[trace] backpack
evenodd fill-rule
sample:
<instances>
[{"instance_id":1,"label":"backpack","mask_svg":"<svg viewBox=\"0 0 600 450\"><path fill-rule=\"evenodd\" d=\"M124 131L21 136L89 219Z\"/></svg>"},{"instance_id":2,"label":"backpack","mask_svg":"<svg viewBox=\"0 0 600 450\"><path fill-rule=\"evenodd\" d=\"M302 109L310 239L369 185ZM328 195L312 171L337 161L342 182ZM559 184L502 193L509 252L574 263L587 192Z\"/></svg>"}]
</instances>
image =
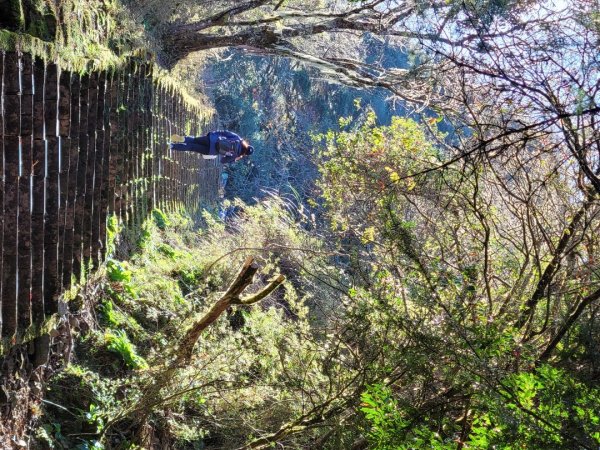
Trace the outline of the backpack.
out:
<instances>
[{"instance_id":1,"label":"backpack","mask_svg":"<svg viewBox=\"0 0 600 450\"><path fill-rule=\"evenodd\" d=\"M216 144L216 147L219 154L224 155L231 154L231 156L239 156L241 149L241 142L236 139L228 139L224 137L219 137Z\"/></svg>"}]
</instances>

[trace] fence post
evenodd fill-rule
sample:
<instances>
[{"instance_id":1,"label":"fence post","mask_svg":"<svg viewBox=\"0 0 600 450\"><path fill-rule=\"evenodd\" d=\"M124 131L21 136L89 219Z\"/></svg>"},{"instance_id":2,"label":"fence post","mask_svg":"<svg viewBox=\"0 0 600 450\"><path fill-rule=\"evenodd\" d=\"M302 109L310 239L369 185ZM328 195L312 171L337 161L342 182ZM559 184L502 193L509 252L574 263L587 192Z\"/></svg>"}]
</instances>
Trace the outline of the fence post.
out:
<instances>
[{"instance_id":1,"label":"fence post","mask_svg":"<svg viewBox=\"0 0 600 450\"><path fill-rule=\"evenodd\" d=\"M31 295L31 194L30 189L32 162L33 123L33 64L31 56L23 53L22 58L21 96L21 154L19 183L18 242L18 324L19 331L23 332L32 324Z\"/></svg>"},{"instance_id":2,"label":"fence post","mask_svg":"<svg viewBox=\"0 0 600 450\"><path fill-rule=\"evenodd\" d=\"M89 148L88 126L89 98L89 75L86 74L81 77L80 83L79 118L79 155L78 159L76 189L77 195L75 203L74 216L73 265L73 272L78 282L82 275L84 268L83 250L84 236L85 210L86 204L85 194L87 170L87 164Z\"/></svg>"},{"instance_id":3,"label":"fence post","mask_svg":"<svg viewBox=\"0 0 600 450\"><path fill-rule=\"evenodd\" d=\"M3 322L2 333L3 338L14 339L17 331L17 281L18 271L17 267L18 217L18 196L19 170L21 102L20 79L21 75L20 64L20 56L15 52L7 52L5 56L4 92L4 214L3 249L3 280L2 317Z\"/></svg>"},{"instance_id":4,"label":"fence post","mask_svg":"<svg viewBox=\"0 0 600 450\"><path fill-rule=\"evenodd\" d=\"M121 140L119 126L119 103L120 81L120 72L112 72L110 87L109 125L109 138L108 142L109 148L108 200L109 204L108 207L109 213L116 215L119 220L119 215L118 202L117 198L118 194L118 171L119 165L123 163L120 158L120 150Z\"/></svg>"},{"instance_id":5,"label":"fence post","mask_svg":"<svg viewBox=\"0 0 600 450\"><path fill-rule=\"evenodd\" d=\"M125 200L126 214L126 222L127 226L133 226L134 222L133 212L135 168L134 153L135 140L133 136L135 131L134 124L134 116L133 111L134 107L134 86L135 80L132 74L133 67L130 63L127 68L127 99L126 103L127 107L127 122L126 140L127 144L125 157L126 161L125 167L126 171L125 174L126 196Z\"/></svg>"},{"instance_id":6,"label":"fence post","mask_svg":"<svg viewBox=\"0 0 600 450\"><path fill-rule=\"evenodd\" d=\"M79 161L79 134L80 130L79 125L80 79L79 74L68 73L68 82L70 86L70 113L69 136L70 150L68 158L68 182L63 184L67 185L65 224L63 259L63 286L67 289L70 285L73 276L74 230L76 221L75 216L75 210L78 199L77 184ZM63 80L61 76L61 90Z\"/></svg>"},{"instance_id":7,"label":"fence post","mask_svg":"<svg viewBox=\"0 0 600 450\"><path fill-rule=\"evenodd\" d=\"M126 168L127 132L127 125L125 105L127 100L127 74L124 70L120 70L119 75L117 110L117 119L118 123L116 153L115 166L116 164L115 187L116 196L115 205L115 210L119 218L119 223L122 224L126 223L125 209L126 207L126 177L127 173Z\"/></svg>"},{"instance_id":8,"label":"fence post","mask_svg":"<svg viewBox=\"0 0 600 450\"><path fill-rule=\"evenodd\" d=\"M158 119L158 134L157 138L159 143L158 152L157 156L159 165L158 170L158 177L159 205L162 210L166 210L166 160L168 149L166 142L169 138L167 135L166 108L166 94L164 85L160 84L158 88L159 92L159 102L157 111Z\"/></svg>"},{"instance_id":9,"label":"fence post","mask_svg":"<svg viewBox=\"0 0 600 450\"><path fill-rule=\"evenodd\" d=\"M143 169L145 196L145 209L144 214L148 214L154 207L153 200L153 185L152 181L153 163L152 110L152 99L153 93L152 86L152 75L150 66L147 62L144 67L143 89L144 93L143 98L143 130L144 154Z\"/></svg>"},{"instance_id":10,"label":"fence post","mask_svg":"<svg viewBox=\"0 0 600 450\"><path fill-rule=\"evenodd\" d=\"M152 120L150 140L151 138L151 151L152 157L151 161L152 165L151 169L152 191L152 208L160 208L159 191L158 193L159 182L158 178L159 174L160 160L160 147L165 144L160 142L159 135L159 129L160 123L158 114L160 97L160 91L157 87L157 83L150 77L149 84L152 92L151 99L151 122Z\"/></svg>"},{"instance_id":11,"label":"fence post","mask_svg":"<svg viewBox=\"0 0 600 450\"><path fill-rule=\"evenodd\" d=\"M71 153L75 152L77 148L72 148L70 136L71 118L71 73L67 71L61 71L59 79L58 119L59 125L58 133L59 137L60 155L60 165L59 180L60 184L59 197L59 236L58 263L59 285L61 289L69 285L68 281L65 281L65 266L70 267L70 263L66 262L67 256L65 252L67 234L66 230L67 224L67 217L71 214L72 208L72 201L69 201L69 186L71 178L75 175L71 166L72 158Z\"/></svg>"},{"instance_id":12,"label":"fence post","mask_svg":"<svg viewBox=\"0 0 600 450\"><path fill-rule=\"evenodd\" d=\"M3 287L3 242L4 220L4 191L5 187L4 148L4 110L2 107L0 110L0 338L2 335L2 321ZM4 66L5 60L4 55L4 51L0 51L0 97L3 96L3 90Z\"/></svg>"},{"instance_id":13,"label":"fence post","mask_svg":"<svg viewBox=\"0 0 600 450\"><path fill-rule=\"evenodd\" d=\"M101 195L103 183L105 140L105 133L104 124L106 80L106 72L100 72L98 76L97 99L95 125L94 174L92 188L92 208L91 215L92 219L91 228L91 259L93 268L98 268L100 260L100 248L104 245L100 238L102 225L101 222L103 204Z\"/></svg>"},{"instance_id":14,"label":"fence post","mask_svg":"<svg viewBox=\"0 0 600 450\"><path fill-rule=\"evenodd\" d=\"M88 146L86 166L85 187L84 221L83 234L83 261L87 271L91 265L92 253L92 238L94 195L93 189L94 187L96 148L96 127L97 115L98 93L98 73L92 72L89 77L88 98L88 104L87 108L88 112L87 127L86 133L88 138Z\"/></svg>"},{"instance_id":15,"label":"fence post","mask_svg":"<svg viewBox=\"0 0 600 450\"><path fill-rule=\"evenodd\" d=\"M112 87L114 72L110 72L106 74L106 80L104 96L103 127L103 134L104 140L103 145L102 180L100 194L99 236L100 250L100 262L104 262L106 255L106 246L107 242L106 238L107 218L110 206L109 204L110 176L110 157L111 143L110 120L110 115L112 103Z\"/></svg>"},{"instance_id":16,"label":"fence post","mask_svg":"<svg viewBox=\"0 0 600 450\"><path fill-rule=\"evenodd\" d=\"M51 314L57 311L59 290L60 285L58 277L58 244L59 240L58 229L59 204L60 162L57 122L58 104L58 73L59 69L56 64L52 63L46 67L46 78L44 102L45 106L46 154L47 168L45 206L45 214L44 265L44 301L46 314Z\"/></svg>"},{"instance_id":17,"label":"fence post","mask_svg":"<svg viewBox=\"0 0 600 450\"><path fill-rule=\"evenodd\" d=\"M168 192L169 200L169 211L174 213L175 209L176 186L175 173L175 152L171 151L170 153L168 178L169 182L169 188ZM167 109L167 114L169 125L169 134L177 133L177 130L174 119L174 102L175 96L173 87L169 85L169 93Z\"/></svg>"},{"instance_id":18,"label":"fence post","mask_svg":"<svg viewBox=\"0 0 600 450\"><path fill-rule=\"evenodd\" d=\"M45 89L45 77L46 71L45 62L37 58L34 63L34 85L33 106L34 110L33 127L32 170L32 210L31 219L32 241L31 255L32 263L31 297L33 318L34 323L41 323L45 317L44 294L44 278L45 202L45 177L46 167L45 144L45 105L44 101Z\"/></svg>"}]
</instances>

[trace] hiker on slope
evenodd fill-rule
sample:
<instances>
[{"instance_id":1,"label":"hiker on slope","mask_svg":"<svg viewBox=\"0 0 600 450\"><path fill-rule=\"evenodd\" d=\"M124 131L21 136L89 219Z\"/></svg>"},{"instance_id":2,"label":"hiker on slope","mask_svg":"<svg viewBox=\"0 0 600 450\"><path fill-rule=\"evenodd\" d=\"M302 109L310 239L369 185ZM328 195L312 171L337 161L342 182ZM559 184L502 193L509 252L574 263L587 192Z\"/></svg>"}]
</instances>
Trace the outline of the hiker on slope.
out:
<instances>
[{"instance_id":1,"label":"hiker on slope","mask_svg":"<svg viewBox=\"0 0 600 450\"><path fill-rule=\"evenodd\" d=\"M235 133L225 130L220 130L207 133L205 136L196 137L188 136L172 135L170 145L171 149L179 151L191 151L201 153L205 159L213 159L220 155L220 162L223 164L232 163L252 154L254 149L248 142Z\"/></svg>"}]
</instances>

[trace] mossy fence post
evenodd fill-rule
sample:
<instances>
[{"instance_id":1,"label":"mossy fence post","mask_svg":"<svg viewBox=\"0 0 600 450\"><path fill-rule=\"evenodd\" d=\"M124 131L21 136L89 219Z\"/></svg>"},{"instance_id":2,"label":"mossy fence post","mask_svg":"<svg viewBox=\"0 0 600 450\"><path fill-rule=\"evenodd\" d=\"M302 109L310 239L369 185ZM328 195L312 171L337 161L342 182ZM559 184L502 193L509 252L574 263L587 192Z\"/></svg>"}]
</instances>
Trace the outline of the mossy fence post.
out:
<instances>
[{"instance_id":1,"label":"mossy fence post","mask_svg":"<svg viewBox=\"0 0 600 450\"><path fill-rule=\"evenodd\" d=\"M25 331L32 323L31 279L32 275L31 254L32 243L31 238L32 225L31 196L30 182L32 174L33 118L33 95L34 91L33 76L33 62L31 56L24 53L21 58L21 104L20 147L19 199L18 224L18 303L17 307L18 315L18 328Z\"/></svg>"},{"instance_id":2,"label":"mossy fence post","mask_svg":"<svg viewBox=\"0 0 600 450\"><path fill-rule=\"evenodd\" d=\"M32 207L31 222L32 245L31 254L32 269L31 288L32 314L34 323L42 323L46 316L44 305L44 273L45 205L45 195L46 153L45 132L45 108L44 99L46 68L45 63L40 59L36 58L34 62L33 129L32 164L32 181L31 203Z\"/></svg>"},{"instance_id":3,"label":"mossy fence post","mask_svg":"<svg viewBox=\"0 0 600 450\"><path fill-rule=\"evenodd\" d=\"M6 52L4 60L3 97L4 112L3 146L4 160L4 226L3 230L2 305L2 337L10 342L17 331L17 269L18 217L19 156L21 107L20 58L19 54L15 52Z\"/></svg>"},{"instance_id":4,"label":"mossy fence post","mask_svg":"<svg viewBox=\"0 0 600 450\"><path fill-rule=\"evenodd\" d=\"M59 189L60 177L60 153L59 148L57 110L58 92L58 83L59 69L56 64L50 63L46 68L45 94L44 99L45 106L46 156L47 166L46 170L45 203L44 272L44 306L46 314L52 314L58 311L57 301L60 290L60 286L58 274L58 247L59 243L58 222L60 203L60 193Z\"/></svg>"}]
</instances>

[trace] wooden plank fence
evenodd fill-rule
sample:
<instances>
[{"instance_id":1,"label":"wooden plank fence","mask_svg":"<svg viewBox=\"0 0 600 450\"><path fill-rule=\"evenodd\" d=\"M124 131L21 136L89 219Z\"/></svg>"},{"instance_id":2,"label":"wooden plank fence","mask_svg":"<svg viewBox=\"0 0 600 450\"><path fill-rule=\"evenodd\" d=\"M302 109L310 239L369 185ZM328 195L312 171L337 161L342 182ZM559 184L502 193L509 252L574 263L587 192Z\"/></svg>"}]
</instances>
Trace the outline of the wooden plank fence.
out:
<instances>
[{"instance_id":1,"label":"wooden plank fence","mask_svg":"<svg viewBox=\"0 0 600 450\"><path fill-rule=\"evenodd\" d=\"M170 213L183 207L192 214L197 213L202 202L216 202L220 177L220 168L216 160L203 160L199 155L169 151L167 143L170 133L201 135L210 125L197 108L189 105L173 87L157 80L152 63L131 59L123 69L82 74L63 70L58 66L19 52L0 52L0 332L3 352L26 337L35 337L44 321L58 311L60 295L88 271L98 267L106 257L107 221L113 216L125 226L139 226L154 207Z\"/></svg>"}]
</instances>

